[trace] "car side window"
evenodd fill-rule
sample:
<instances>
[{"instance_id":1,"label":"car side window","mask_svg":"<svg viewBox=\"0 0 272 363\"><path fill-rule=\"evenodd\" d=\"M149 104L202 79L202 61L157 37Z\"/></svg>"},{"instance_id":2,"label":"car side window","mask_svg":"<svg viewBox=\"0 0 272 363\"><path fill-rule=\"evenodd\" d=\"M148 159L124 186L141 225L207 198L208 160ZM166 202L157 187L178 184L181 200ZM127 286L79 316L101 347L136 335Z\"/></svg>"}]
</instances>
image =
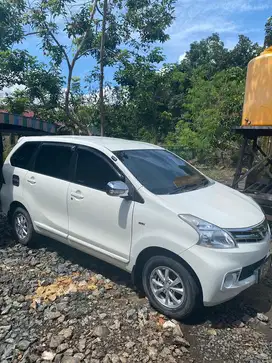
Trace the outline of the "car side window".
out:
<instances>
[{"instance_id":1,"label":"car side window","mask_svg":"<svg viewBox=\"0 0 272 363\"><path fill-rule=\"evenodd\" d=\"M12 166L24 169L28 169L30 162L31 159L33 155L37 149L40 143L38 142L27 142L23 144L22 145L22 146L18 148L15 152L11 157L10 162Z\"/></svg>"},{"instance_id":2,"label":"car side window","mask_svg":"<svg viewBox=\"0 0 272 363\"><path fill-rule=\"evenodd\" d=\"M69 181L70 173L70 164L73 151L71 145L65 144L58 144L46 143L41 146L37 155L33 171L37 173L64 180Z\"/></svg>"},{"instance_id":3,"label":"car side window","mask_svg":"<svg viewBox=\"0 0 272 363\"><path fill-rule=\"evenodd\" d=\"M114 169L105 159L94 152L90 150L84 149L79 148L77 152L78 153L76 169L75 178L75 183L95 189L103 191L106 191L106 187L108 182L112 181L121 180L120 175Z\"/></svg>"}]
</instances>

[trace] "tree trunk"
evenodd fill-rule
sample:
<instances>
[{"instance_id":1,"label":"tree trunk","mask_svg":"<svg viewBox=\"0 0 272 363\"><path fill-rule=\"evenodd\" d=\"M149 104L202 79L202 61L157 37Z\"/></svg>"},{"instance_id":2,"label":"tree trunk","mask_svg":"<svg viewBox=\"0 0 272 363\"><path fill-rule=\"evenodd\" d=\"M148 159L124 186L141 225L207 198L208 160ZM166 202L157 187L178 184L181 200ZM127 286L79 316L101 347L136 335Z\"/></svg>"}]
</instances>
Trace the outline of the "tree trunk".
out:
<instances>
[{"instance_id":1,"label":"tree trunk","mask_svg":"<svg viewBox=\"0 0 272 363\"><path fill-rule=\"evenodd\" d=\"M108 4L108 0L104 0L103 11L102 32L101 36L100 57L100 83L99 87L100 89L99 93L100 97L99 96L100 104L100 116L101 132L101 136L104 136L105 119L105 115L104 94L104 63L105 43L105 37L106 21Z\"/></svg>"}]
</instances>

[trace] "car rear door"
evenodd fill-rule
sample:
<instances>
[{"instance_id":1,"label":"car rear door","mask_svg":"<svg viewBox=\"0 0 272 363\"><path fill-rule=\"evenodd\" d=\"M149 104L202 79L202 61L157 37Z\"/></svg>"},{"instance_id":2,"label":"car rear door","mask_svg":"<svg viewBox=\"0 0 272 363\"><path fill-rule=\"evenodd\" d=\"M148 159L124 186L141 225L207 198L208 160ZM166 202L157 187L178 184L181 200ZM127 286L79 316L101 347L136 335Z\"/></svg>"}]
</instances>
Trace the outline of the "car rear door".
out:
<instances>
[{"instance_id":1,"label":"car rear door","mask_svg":"<svg viewBox=\"0 0 272 363\"><path fill-rule=\"evenodd\" d=\"M4 162L2 170L3 182L1 193L1 200L2 208L5 213L8 213L10 205L13 201L20 202L27 208L27 201L23 200L22 193L23 195L23 190L24 180L33 157L41 142L30 141L32 142L19 142L14 149L10 157Z\"/></svg>"},{"instance_id":2,"label":"car rear door","mask_svg":"<svg viewBox=\"0 0 272 363\"><path fill-rule=\"evenodd\" d=\"M25 177L23 192L23 198L28 201L29 208L29 212L32 218L35 228L42 233L51 237L67 238L68 232L67 196L70 178L71 162L74 149L74 145L63 143L44 142L40 146L30 171L28 171Z\"/></svg>"}]
</instances>

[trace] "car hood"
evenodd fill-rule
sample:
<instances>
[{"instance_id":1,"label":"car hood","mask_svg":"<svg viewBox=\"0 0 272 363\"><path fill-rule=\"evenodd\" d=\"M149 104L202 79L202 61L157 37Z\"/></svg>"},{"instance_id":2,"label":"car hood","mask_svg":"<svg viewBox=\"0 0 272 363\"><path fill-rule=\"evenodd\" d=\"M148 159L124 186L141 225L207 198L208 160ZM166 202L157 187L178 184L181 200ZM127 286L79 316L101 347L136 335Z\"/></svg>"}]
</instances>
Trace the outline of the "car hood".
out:
<instances>
[{"instance_id":1,"label":"car hood","mask_svg":"<svg viewBox=\"0 0 272 363\"><path fill-rule=\"evenodd\" d=\"M253 226L262 222L264 218L264 215L261 209L255 201L243 194L220 183L214 182L212 185L192 191L170 195L161 195L159 196L166 207L178 214L190 214L214 224L222 228L245 228Z\"/></svg>"}]
</instances>

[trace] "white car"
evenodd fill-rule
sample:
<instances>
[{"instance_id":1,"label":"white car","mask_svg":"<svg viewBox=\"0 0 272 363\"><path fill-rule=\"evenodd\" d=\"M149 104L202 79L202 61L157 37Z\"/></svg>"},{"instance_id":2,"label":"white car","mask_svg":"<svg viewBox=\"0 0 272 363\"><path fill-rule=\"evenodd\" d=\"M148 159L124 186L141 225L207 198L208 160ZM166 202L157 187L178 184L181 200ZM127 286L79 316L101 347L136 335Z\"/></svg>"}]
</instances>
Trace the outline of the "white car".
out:
<instances>
[{"instance_id":1,"label":"white car","mask_svg":"<svg viewBox=\"0 0 272 363\"><path fill-rule=\"evenodd\" d=\"M11 222L16 239L25 246L38 234L44 235L86 252L132 273L136 285L142 286L151 303L156 309L170 317L178 319L188 316L200 304L211 306L227 301L260 280L271 266L270 251L270 229L261 208L250 198L208 178L182 159L165 149L146 143L109 138L77 136L22 137L4 162L3 171L4 183L1 192L2 207Z\"/></svg>"}]
</instances>

